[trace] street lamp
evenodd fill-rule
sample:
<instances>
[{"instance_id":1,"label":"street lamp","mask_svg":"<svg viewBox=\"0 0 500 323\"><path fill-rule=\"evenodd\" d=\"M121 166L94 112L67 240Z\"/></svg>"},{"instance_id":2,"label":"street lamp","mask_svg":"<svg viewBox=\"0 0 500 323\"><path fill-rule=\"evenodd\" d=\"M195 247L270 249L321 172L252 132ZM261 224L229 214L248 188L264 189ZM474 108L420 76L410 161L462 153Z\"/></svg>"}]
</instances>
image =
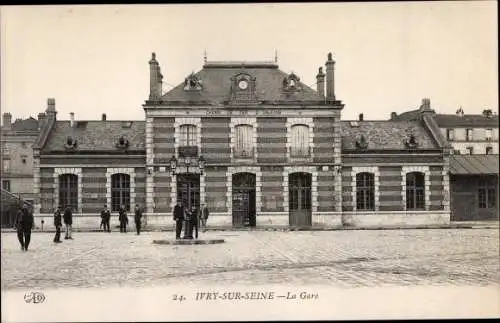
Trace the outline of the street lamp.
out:
<instances>
[{"instance_id":1,"label":"street lamp","mask_svg":"<svg viewBox=\"0 0 500 323\"><path fill-rule=\"evenodd\" d=\"M171 174L174 175L176 170L177 164L177 160L175 156L176 155L173 155L170 160L170 166Z\"/></svg>"}]
</instances>

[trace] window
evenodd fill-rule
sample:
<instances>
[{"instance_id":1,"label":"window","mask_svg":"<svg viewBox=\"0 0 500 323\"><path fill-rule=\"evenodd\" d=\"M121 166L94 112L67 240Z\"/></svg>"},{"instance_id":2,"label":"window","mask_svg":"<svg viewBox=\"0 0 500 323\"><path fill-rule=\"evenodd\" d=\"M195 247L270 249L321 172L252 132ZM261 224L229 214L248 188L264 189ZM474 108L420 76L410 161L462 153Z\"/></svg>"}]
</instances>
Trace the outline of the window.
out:
<instances>
[{"instance_id":1,"label":"window","mask_svg":"<svg viewBox=\"0 0 500 323\"><path fill-rule=\"evenodd\" d=\"M486 141L490 141L492 140L492 136L493 130L491 129L486 129L485 139Z\"/></svg>"},{"instance_id":2,"label":"window","mask_svg":"<svg viewBox=\"0 0 500 323\"><path fill-rule=\"evenodd\" d=\"M469 154L472 155L474 150L472 146L467 147L465 148L467 149Z\"/></svg>"},{"instance_id":3,"label":"window","mask_svg":"<svg viewBox=\"0 0 500 323\"><path fill-rule=\"evenodd\" d=\"M6 172L10 172L11 167L9 166L11 166L11 162L10 158L4 158L3 161L3 171Z\"/></svg>"},{"instance_id":4,"label":"window","mask_svg":"<svg viewBox=\"0 0 500 323\"><path fill-rule=\"evenodd\" d=\"M447 140L452 141L450 140L454 140L454 130L452 129L447 129L446 132Z\"/></svg>"},{"instance_id":5,"label":"window","mask_svg":"<svg viewBox=\"0 0 500 323\"><path fill-rule=\"evenodd\" d=\"M59 205L65 207L69 205L74 210L78 210L78 176L74 174L63 174L59 176Z\"/></svg>"},{"instance_id":6,"label":"window","mask_svg":"<svg viewBox=\"0 0 500 323\"><path fill-rule=\"evenodd\" d=\"M21 158L23 164L26 164L27 162L27 155L22 155Z\"/></svg>"},{"instance_id":7,"label":"window","mask_svg":"<svg viewBox=\"0 0 500 323\"><path fill-rule=\"evenodd\" d=\"M472 141L473 139L472 137L473 129L466 129L466 141Z\"/></svg>"},{"instance_id":8,"label":"window","mask_svg":"<svg viewBox=\"0 0 500 323\"><path fill-rule=\"evenodd\" d=\"M425 177L423 173L417 172L413 172L406 175L406 210L425 209Z\"/></svg>"},{"instance_id":9,"label":"window","mask_svg":"<svg viewBox=\"0 0 500 323\"><path fill-rule=\"evenodd\" d=\"M494 182L488 181L484 179L482 179L479 183L478 194L478 198L479 208L492 208L496 207L496 199L497 197L496 192L496 188Z\"/></svg>"},{"instance_id":10,"label":"window","mask_svg":"<svg viewBox=\"0 0 500 323\"><path fill-rule=\"evenodd\" d=\"M291 128L291 144L290 153L291 157L304 157L309 156L310 151L309 150L309 127L306 125L293 125Z\"/></svg>"},{"instance_id":11,"label":"window","mask_svg":"<svg viewBox=\"0 0 500 323\"><path fill-rule=\"evenodd\" d=\"M197 129L195 125L186 124L180 126L180 146L197 146Z\"/></svg>"},{"instance_id":12,"label":"window","mask_svg":"<svg viewBox=\"0 0 500 323\"><path fill-rule=\"evenodd\" d=\"M112 207L112 211L118 211L121 205L125 205L127 211L131 210L130 209L130 176L127 174L118 173L111 176L111 194L112 202L111 200Z\"/></svg>"},{"instance_id":13,"label":"window","mask_svg":"<svg viewBox=\"0 0 500 323\"><path fill-rule=\"evenodd\" d=\"M2 188L5 190L10 191L10 180L2 180Z\"/></svg>"},{"instance_id":14,"label":"window","mask_svg":"<svg viewBox=\"0 0 500 323\"><path fill-rule=\"evenodd\" d=\"M493 152L493 148L491 146L487 146L489 147L486 147L486 155L491 155Z\"/></svg>"},{"instance_id":15,"label":"window","mask_svg":"<svg viewBox=\"0 0 500 323\"><path fill-rule=\"evenodd\" d=\"M356 174L356 206L358 210L374 210L374 174L364 172L366 173L360 173Z\"/></svg>"},{"instance_id":16,"label":"window","mask_svg":"<svg viewBox=\"0 0 500 323\"><path fill-rule=\"evenodd\" d=\"M240 158L249 158L253 157L253 127L250 125L237 125L235 128L235 139L234 156Z\"/></svg>"}]
</instances>

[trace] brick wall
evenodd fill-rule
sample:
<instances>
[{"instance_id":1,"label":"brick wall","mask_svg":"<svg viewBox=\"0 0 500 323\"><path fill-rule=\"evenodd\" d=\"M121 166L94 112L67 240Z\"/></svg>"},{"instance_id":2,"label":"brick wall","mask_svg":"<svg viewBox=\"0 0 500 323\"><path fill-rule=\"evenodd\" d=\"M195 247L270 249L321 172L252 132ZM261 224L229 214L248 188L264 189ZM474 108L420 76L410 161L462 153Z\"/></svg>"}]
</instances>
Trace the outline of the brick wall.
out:
<instances>
[{"instance_id":1,"label":"brick wall","mask_svg":"<svg viewBox=\"0 0 500 323\"><path fill-rule=\"evenodd\" d=\"M404 211L401 191L402 189L402 183L401 166L383 166L379 167L380 175L380 211Z\"/></svg>"},{"instance_id":2,"label":"brick wall","mask_svg":"<svg viewBox=\"0 0 500 323\"><path fill-rule=\"evenodd\" d=\"M283 174L283 167L277 167L268 166L264 167L261 167L262 175L262 212L284 212L284 199Z\"/></svg>"},{"instance_id":3,"label":"brick wall","mask_svg":"<svg viewBox=\"0 0 500 323\"><path fill-rule=\"evenodd\" d=\"M227 198L226 194L227 190L226 185L226 175L227 167L207 167L205 174L205 181L207 189L206 190L206 196L205 201L207 206L211 212L227 212Z\"/></svg>"},{"instance_id":4,"label":"brick wall","mask_svg":"<svg viewBox=\"0 0 500 323\"><path fill-rule=\"evenodd\" d=\"M83 168L82 191L83 196L82 199L82 213L96 213L101 211L104 204L107 204L106 192L106 180L107 182L106 174L107 168L101 167L97 168Z\"/></svg>"},{"instance_id":5,"label":"brick wall","mask_svg":"<svg viewBox=\"0 0 500 323\"><path fill-rule=\"evenodd\" d=\"M286 118L263 118L259 117L257 120L258 127L257 128L257 147L258 163L270 163L285 162L287 153L286 143L287 137Z\"/></svg>"},{"instance_id":6,"label":"brick wall","mask_svg":"<svg viewBox=\"0 0 500 323\"><path fill-rule=\"evenodd\" d=\"M314 140L313 138L314 146L313 152L314 158L314 162L321 163L334 163L334 140L335 118L322 117L320 118L313 118L314 126ZM340 128L340 124L336 126Z\"/></svg>"},{"instance_id":7,"label":"brick wall","mask_svg":"<svg viewBox=\"0 0 500 323\"><path fill-rule=\"evenodd\" d=\"M201 152L207 163L229 163L231 159L230 158L230 118L225 117L211 118L201 118L202 125L201 134Z\"/></svg>"}]
</instances>

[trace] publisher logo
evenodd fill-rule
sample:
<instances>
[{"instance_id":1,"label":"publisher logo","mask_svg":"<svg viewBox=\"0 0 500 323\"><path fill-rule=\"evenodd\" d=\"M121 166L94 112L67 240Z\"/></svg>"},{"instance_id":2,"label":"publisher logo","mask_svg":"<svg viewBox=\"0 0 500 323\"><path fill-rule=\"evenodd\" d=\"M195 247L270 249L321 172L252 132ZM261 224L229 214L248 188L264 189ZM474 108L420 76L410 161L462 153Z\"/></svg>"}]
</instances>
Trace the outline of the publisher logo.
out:
<instances>
[{"instance_id":1,"label":"publisher logo","mask_svg":"<svg viewBox=\"0 0 500 323\"><path fill-rule=\"evenodd\" d=\"M45 296L43 293L39 292L29 292L24 295L24 299L26 303L31 303L35 304L42 303L45 301Z\"/></svg>"}]
</instances>

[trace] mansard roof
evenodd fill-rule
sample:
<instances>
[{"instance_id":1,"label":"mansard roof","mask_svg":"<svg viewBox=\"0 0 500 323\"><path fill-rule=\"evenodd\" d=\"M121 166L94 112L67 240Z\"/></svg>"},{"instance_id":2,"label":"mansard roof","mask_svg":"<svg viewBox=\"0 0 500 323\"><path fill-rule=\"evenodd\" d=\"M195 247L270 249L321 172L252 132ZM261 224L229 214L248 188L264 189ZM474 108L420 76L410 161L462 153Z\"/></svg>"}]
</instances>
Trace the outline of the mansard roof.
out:
<instances>
[{"instance_id":1,"label":"mansard roof","mask_svg":"<svg viewBox=\"0 0 500 323\"><path fill-rule=\"evenodd\" d=\"M261 102L287 102L291 103L296 102L318 102L318 104L324 104L325 98L320 95L313 89L299 81L300 91L284 91L283 86L283 80L291 74L280 70L277 64L272 62L207 62L200 71L193 74L202 81L202 89L198 91L188 91L184 90L184 82L175 87L163 95L160 100L167 104L170 103L197 103L220 104L229 101L231 94L232 78L241 73L245 73L255 78L256 92L257 100Z\"/></svg>"},{"instance_id":2,"label":"mansard roof","mask_svg":"<svg viewBox=\"0 0 500 323\"><path fill-rule=\"evenodd\" d=\"M436 121L440 127L499 127L499 119L498 115L494 115L489 117L481 114L465 114L462 116L454 114L436 114Z\"/></svg>"},{"instance_id":3,"label":"mansard roof","mask_svg":"<svg viewBox=\"0 0 500 323\"><path fill-rule=\"evenodd\" d=\"M356 141L360 140L362 134L368 143L367 150L407 150L405 143L409 138L413 134L418 144L417 150L428 150L439 149L439 147L425 127L418 121L386 121L382 120L378 121L341 121L342 147L343 150L357 150Z\"/></svg>"},{"instance_id":4,"label":"mansard roof","mask_svg":"<svg viewBox=\"0 0 500 323\"><path fill-rule=\"evenodd\" d=\"M129 144L126 150L129 151L141 152L145 151L145 121L117 121L113 120L101 121L93 120L91 121L75 121L75 125L71 127L70 121L56 121L54 126L42 151L46 153L49 152L63 152L68 150L65 145L68 137L75 139L77 143L74 153L83 152L101 152L110 153L124 151L116 145L121 135L128 140Z\"/></svg>"}]
</instances>

